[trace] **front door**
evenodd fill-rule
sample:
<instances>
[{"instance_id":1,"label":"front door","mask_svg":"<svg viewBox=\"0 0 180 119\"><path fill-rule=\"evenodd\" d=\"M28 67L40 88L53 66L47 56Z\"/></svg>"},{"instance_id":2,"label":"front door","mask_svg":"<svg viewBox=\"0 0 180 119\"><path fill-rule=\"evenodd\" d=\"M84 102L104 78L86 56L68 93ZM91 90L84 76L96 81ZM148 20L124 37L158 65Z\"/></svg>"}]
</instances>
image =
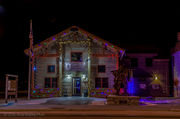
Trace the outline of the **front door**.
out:
<instances>
[{"instance_id":1,"label":"front door","mask_svg":"<svg viewBox=\"0 0 180 119\"><path fill-rule=\"evenodd\" d=\"M81 94L81 78L79 77L73 77L73 83L72 81L73 85L72 84L73 87L73 96L80 96Z\"/></svg>"}]
</instances>

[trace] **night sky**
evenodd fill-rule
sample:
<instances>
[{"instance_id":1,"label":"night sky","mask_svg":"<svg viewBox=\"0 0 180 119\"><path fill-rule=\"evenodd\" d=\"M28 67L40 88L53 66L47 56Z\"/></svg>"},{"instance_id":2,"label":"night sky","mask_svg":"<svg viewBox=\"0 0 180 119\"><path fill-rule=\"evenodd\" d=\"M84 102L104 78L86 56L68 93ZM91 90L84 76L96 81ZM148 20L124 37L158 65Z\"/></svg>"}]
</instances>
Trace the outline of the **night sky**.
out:
<instances>
[{"instance_id":1,"label":"night sky","mask_svg":"<svg viewBox=\"0 0 180 119\"><path fill-rule=\"evenodd\" d=\"M15 74L19 75L21 87L26 86L26 82L28 79L28 57L24 53L24 49L29 48L29 20L32 19L33 20L33 24L34 44L44 40L49 37L73 25L76 25L86 30L91 33L96 35L121 47L128 45L140 45L144 47L148 45L153 45L160 49L161 56L169 58L170 54L170 49L175 45L177 32L180 31L180 8L172 8L162 4L160 5L155 5L152 3L144 3L144 5L140 5L138 6L133 3L112 3L103 1L98 3L96 2L74 2L70 1L64 2L46 2L42 0L0 0L0 50L1 56L0 69L0 80L4 80L3 77L5 73Z\"/></svg>"}]
</instances>

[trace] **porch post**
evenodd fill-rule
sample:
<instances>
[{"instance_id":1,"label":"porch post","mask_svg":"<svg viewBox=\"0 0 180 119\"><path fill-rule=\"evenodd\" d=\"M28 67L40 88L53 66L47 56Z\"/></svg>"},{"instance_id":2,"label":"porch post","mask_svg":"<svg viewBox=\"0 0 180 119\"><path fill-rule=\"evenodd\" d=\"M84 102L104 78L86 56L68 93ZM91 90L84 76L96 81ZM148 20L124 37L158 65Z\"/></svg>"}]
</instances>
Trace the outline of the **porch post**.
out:
<instances>
[{"instance_id":1,"label":"porch post","mask_svg":"<svg viewBox=\"0 0 180 119\"><path fill-rule=\"evenodd\" d=\"M63 73L63 58L62 54L63 50L62 43L60 40L59 45L59 52L58 52L59 54L59 58L58 63L57 63L59 67L59 70L58 75L59 73L58 78L58 82L59 92L59 96L62 96L63 90L62 92L62 87Z\"/></svg>"},{"instance_id":2,"label":"porch post","mask_svg":"<svg viewBox=\"0 0 180 119\"><path fill-rule=\"evenodd\" d=\"M91 41L92 40L88 39L88 97L90 97L91 85Z\"/></svg>"}]
</instances>

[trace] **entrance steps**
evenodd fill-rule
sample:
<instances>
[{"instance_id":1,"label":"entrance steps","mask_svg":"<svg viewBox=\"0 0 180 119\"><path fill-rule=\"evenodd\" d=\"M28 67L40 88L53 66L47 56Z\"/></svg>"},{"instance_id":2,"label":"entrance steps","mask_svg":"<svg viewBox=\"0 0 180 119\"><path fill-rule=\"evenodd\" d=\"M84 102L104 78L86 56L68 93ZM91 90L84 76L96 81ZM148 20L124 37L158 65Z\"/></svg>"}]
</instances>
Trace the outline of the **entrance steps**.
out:
<instances>
[{"instance_id":1,"label":"entrance steps","mask_svg":"<svg viewBox=\"0 0 180 119\"><path fill-rule=\"evenodd\" d=\"M107 102L103 100L99 101L91 101L93 102L89 105L105 105Z\"/></svg>"}]
</instances>

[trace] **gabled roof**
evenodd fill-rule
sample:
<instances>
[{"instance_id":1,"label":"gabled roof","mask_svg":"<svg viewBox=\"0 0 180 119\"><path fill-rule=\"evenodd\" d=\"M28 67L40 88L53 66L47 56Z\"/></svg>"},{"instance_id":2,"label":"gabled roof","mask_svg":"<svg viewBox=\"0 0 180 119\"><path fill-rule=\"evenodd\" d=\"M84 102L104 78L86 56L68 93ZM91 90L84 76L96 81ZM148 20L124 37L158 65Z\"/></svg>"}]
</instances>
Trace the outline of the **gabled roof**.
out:
<instances>
[{"instance_id":1,"label":"gabled roof","mask_svg":"<svg viewBox=\"0 0 180 119\"><path fill-rule=\"evenodd\" d=\"M79 31L84 34L88 37L89 37L95 41L97 42L97 41L101 42L106 46L121 53L122 54L124 54L125 50L105 40L101 38L90 33L83 29L76 26L72 26L68 28L59 33L54 35L39 43L34 45L34 51L35 51L45 45L47 45L52 42L56 41L59 36L64 36L73 29L75 28L79 30L77 31ZM29 48L25 50L24 49L25 54L29 55L28 54Z\"/></svg>"}]
</instances>

